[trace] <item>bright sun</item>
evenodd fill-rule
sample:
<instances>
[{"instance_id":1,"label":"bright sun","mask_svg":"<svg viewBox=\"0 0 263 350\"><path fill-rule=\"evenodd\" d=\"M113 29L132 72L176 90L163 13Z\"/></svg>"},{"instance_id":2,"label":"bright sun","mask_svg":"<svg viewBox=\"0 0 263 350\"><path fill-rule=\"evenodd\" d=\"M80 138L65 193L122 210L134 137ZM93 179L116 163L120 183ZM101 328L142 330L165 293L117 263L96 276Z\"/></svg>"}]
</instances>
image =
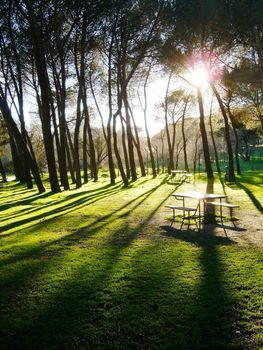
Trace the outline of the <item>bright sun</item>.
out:
<instances>
[{"instance_id":1,"label":"bright sun","mask_svg":"<svg viewBox=\"0 0 263 350\"><path fill-rule=\"evenodd\" d=\"M208 82L208 74L207 70L203 67L199 67L194 69L190 72L189 71L188 77L187 77L190 83L195 86L200 87L206 83Z\"/></svg>"}]
</instances>

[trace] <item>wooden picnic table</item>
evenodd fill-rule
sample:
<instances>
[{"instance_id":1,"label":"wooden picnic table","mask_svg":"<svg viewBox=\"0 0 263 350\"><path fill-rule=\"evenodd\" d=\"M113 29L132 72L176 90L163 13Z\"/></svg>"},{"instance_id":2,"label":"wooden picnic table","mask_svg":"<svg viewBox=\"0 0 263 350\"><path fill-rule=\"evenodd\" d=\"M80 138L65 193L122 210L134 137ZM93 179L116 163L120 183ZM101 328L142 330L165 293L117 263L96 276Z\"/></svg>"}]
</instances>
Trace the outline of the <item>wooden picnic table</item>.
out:
<instances>
[{"instance_id":1,"label":"wooden picnic table","mask_svg":"<svg viewBox=\"0 0 263 350\"><path fill-rule=\"evenodd\" d=\"M199 226L200 228L201 220L201 216L206 217L207 215L207 202L217 199L221 202L218 203L222 203L222 199L228 197L224 194L217 194L205 193L194 191L190 191L192 192L176 193L172 194L176 199L183 200L183 203L182 208L187 208L186 204L185 203L186 199L193 199L198 201L197 208L199 220ZM203 214L202 216L201 209L201 203L203 203Z\"/></svg>"},{"instance_id":2,"label":"wooden picnic table","mask_svg":"<svg viewBox=\"0 0 263 350\"><path fill-rule=\"evenodd\" d=\"M188 172L185 170L171 170L171 173L174 177L175 175L175 180L180 181L180 182L183 181L184 177L184 175Z\"/></svg>"}]
</instances>

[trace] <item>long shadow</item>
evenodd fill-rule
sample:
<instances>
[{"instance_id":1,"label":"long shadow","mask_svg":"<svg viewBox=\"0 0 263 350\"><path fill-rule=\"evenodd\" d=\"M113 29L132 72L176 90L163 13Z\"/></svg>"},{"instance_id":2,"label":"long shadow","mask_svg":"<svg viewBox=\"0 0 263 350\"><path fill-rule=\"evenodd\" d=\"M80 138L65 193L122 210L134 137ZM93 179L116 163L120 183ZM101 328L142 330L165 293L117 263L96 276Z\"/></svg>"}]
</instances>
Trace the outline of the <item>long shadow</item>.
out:
<instances>
[{"instance_id":1,"label":"long shadow","mask_svg":"<svg viewBox=\"0 0 263 350\"><path fill-rule=\"evenodd\" d=\"M32 203L36 200L48 198L53 196L53 193L49 192L46 192L41 194L37 193L32 193L31 195L27 195L26 198L19 199L15 198L15 199L13 198L0 206L0 210L2 211L7 210L13 207L13 206L28 205L32 205Z\"/></svg>"},{"instance_id":2,"label":"long shadow","mask_svg":"<svg viewBox=\"0 0 263 350\"><path fill-rule=\"evenodd\" d=\"M108 214L97 219L86 227L85 229L89 232L88 237L90 237L95 233L100 230L105 226L109 224L116 219L115 214L122 211L123 209L127 209L125 213L120 215L119 217L123 217L126 216L137 208L141 204L151 195L161 187L166 181L165 177L161 182L161 183L145 192L133 199L126 203L122 206L112 211ZM2 262L3 264L7 264L15 262L18 260L28 257L30 258L32 254L37 254L45 250L48 245L52 244L56 244L62 240L68 242L72 244L80 239L79 233L83 233L83 228L82 227L80 231L76 230L69 234L65 237L54 240L50 243L45 244L40 247L34 248L30 248L22 252L11 258L3 259ZM84 199L85 205L89 205L95 202L111 195L118 192L118 189L115 193L110 187L111 191L96 200L90 201ZM57 216L61 217L60 207L52 211L52 214L59 213L56 217L53 216L48 219L51 222L55 220ZM70 204L70 209L75 210L80 208L80 204L78 200L78 207L75 202ZM37 222L29 226L32 228L37 229L37 226L42 226L43 222ZM69 213L68 206L63 205L63 214ZM129 209L130 205L139 200L139 201L133 208ZM12 235L17 234L12 232L11 233L3 235L2 238ZM9 225L17 227L17 222ZM31 222L29 218L23 223L27 222ZM168 194L167 199L169 196L174 190L174 189ZM166 199L161 202L160 207L162 204ZM42 218L41 214L38 219ZM124 192L128 189L123 189ZM90 196L88 200L91 200ZM45 222L46 225L46 219Z\"/></svg>"},{"instance_id":3,"label":"long shadow","mask_svg":"<svg viewBox=\"0 0 263 350\"><path fill-rule=\"evenodd\" d=\"M139 200L139 201L136 205L132 210L136 209L137 207L159 188L164 184L167 183L167 178L164 178L159 185L158 185L153 188L152 188L126 203L122 206L118 208L110 213L101 217L94 222L94 224L108 219L118 212L125 208L128 208L130 205ZM123 217L128 215L130 211L129 210L122 214L122 218ZM175 191L175 189L173 189L173 191L171 193Z\"/></svg>"},{"instance_id":4,"label":"long shadow","mask_svg":"<svg viewBox=\"0 0 263 350\"><path fill-rule=\"evenodd\" d=\"M220 182L223 189L223 192L226 196L226 187L223 176L221 175L218 176Z\"/></svg>"},{"instance_id":5,"label":"long shadow","mask_svg":"<svg viewBox=\"0 0 263 350\"><path fill-rule=\"evenodd\" d=\"M47 243L40 245L36 247L30 247L21 251L14 256L1 259L1 266L5 267L9 264L13 264L23 260L24 261L29 260L30 262L35 259L41 259L41 256L45 253L49 246L53 246L56 245L55 255L60 254L60 250L64 254L64 247L71 246L77 243L83 239L90 238L111 221L99 220L95 220L94 222L81 229L74 230L73 233L69 234L65 237L62 237ZM18 271L14 271L14 274L10 278L10 286L12 290L14 282L24 285L26 283L28 272L28 267L23 264ZM43 273L49 264L48 260L38 263L30 264L30 280L33 274L35 278L42 273ZM134 202L139 198L146 195L148 197L150 193L155 191L157 188L153 188L139 196L130 201L124 205L113 211L106 217L109 218L129 205ZM7 279L5 282L6 288L9 283ZM133 237L135 233L131 233L133 234L128 237ZM39 226L43 225L43 223L40 223ZM57 220L53 218L51 221ZM115 220L113 216L112 221ZM76 207L74 204L74 210ZM155 187L160 187L159 185ZM112 193L108 194L111 195Z\"/></svg>"},{"instance_id":6,"label":"long shadow","mask_svg":"<svg viewBox=\"0 0 263 350\"><path fill-rule=\"evenodd\" d=\"M247 182L253 184L251 185L255 185L259 186L261 183L261 187L263 183L263 173L256 172L256 176L255 177L255 173L251 173L247 172L244 174L242 174L241 179L242 179L241 181Z\"/></svg>"},{"instance_id":7,"label":"long shadow","mask_svg":"<svg viewBox=\"0 0 263 350\"><path fill-rule=\"evenodd\" d=\"M124 217L136 209L136 208L167 181L164 178L161 183L145 192L133 199L126 203L122 206L112 211L108 214L97 219L86 227L89 231L95 227L95 230L100 230L104 226L115 220L114 214L125 209L127 209L125 214L120 214L120 217ZM44 213L34 217L34 221L43 218L43 216L47 217L45 221L54 221L58 217L69 212L69 209L75 210L80 208L80 204L84 204L89 205L95 203L96 201L112 195L117 193L121 190L117 189L115 192L110 185L110 190L106 192L104 191L100 192L104 195L96 199L97 196L95 195L87 199L86 197L81 200L75 201L62 206L51 211L47 213ZM19 226L29 222L33 219L30 218L4 226L6 230L14 227L18 228ZM61 240L72 240L72 236L76 236L79 240L78 233L78 229L72 233L67 235L67 236L51 242L51 244L56 243ZM39 226L43 225L43 222L37 222L30 226ZM27 255L32 253L31 250L26 253L21 254L23 258ZM139 201L133 208L129 209L129 206L139 200ZM77 194L74 194L70 197L78 197ZM2 238L6 237L10 234L5 234ZM165 198L160 205L167 199ZM170 196L170 192L167 197ZM55 216L54 214L60 214ZM124 191L127 189L122 189Z\"/></svg>"},{"instance_id":8,"label":"long shadow","mask_svg":"<svg viewBox=\"0 0 263 350\"><path fill-rule=\"evenodd\" d=\"M170 196L176 189L173 188L159 203L143 221L133 229L129 231L134 232L134 234L130 237L134 236L138 236L138 232L142 231L143 228L147 226L147 224L148 224L159 209L159 208L163 206L166 201ZM150 191L146 192L146 196L141 199L131 210L127 211L124 215L120 215L120 217L128 216L129 215L134 211L146 200L152 195L165 183L166 183L166 177L161 183ZM118 239L118 235L114 234L110 240L109 239L109 243L116 242ZM129 245L131 242L131 240L126 241L126 245ZM127 228L128 230L128 226L127 224Z\"/></svg>"},{"instance_id":9,"label":"long shadow","mask_svg":"<svg viewBox=\"0 0 263 350\"><path fill-rule=\"evenodd\" d=\"M29 275L32 277L32 273L35 277L41 274L46 269L48 264L48 260L45 261L45 260L38 264L36 263L35 258L41 259L41 252L45 252L45 247L46 249L47 245L44 245L44 250L43 247L37 249L34 251L32 250L29 252L34 254L32 255L31 253L30 259L31 271ZM28 279L24 277L26 276L26 275L29 271L28 267L24 270L22 265L19 270L15 279L12 278L13 282L15 280L19 284L21 281L21 279ZM63 241L59 243L62 243L70 240L70 244L76 243L81 237L79 236L79 232L74 232L75 240L72 240L72 237L63 238L59 240L56 241L57 244L59 241ZM85 234L89 237L97 232L98 227L94 226L92 231L90 231L90 227L87 233ZM155 192L160 186L160 184L154 188L150 190L151 193ZM147 199L150 195L150 193L146 193L146 194ZM163 204L161 203L159 204L156 210ZM129 237L135 238L134 234L133 234ZM155 213L152 213L149 217L148 219L150 219L150 217ZM120 251L120 247L118 247L118 251ZM15 262L16 258L15 260L12 260L12 262ZM136 207L138 207L138 204L136 204ZM55 242L51 242L52 245ZM31 263L33 259L33 263L31 265ZM165 197L165 199L163 201L167 199ZM25 258L25 254L23 257ZM137 197L135 200L138 199ZM141 200L142 201L146 199ZM12 288L15 286L11 287Z\"/></svg>"},{"instance_id":10,"label":"long shadow","mask_svg":"<svg viewBox=\"0 0 263 350\"><path fill-rule=\"evenodd\" d=\"M94 252L92 244L92 237L96 236L99 230L123 216L122 209L134 214L145 200L150 200L160 186L159 185L133 199L129 203L114 210L107 216L107 220L93 222L67 236L43 245L37 250L28 250L27 255L23 257L28 259L14 268L12 278L5 278L4 285L10 294L14 288L14 280L17 291L17 309L10 311L9 324L3 326L2 331L9 330L2 342L6 348L19 349L113 349L117 350L130 349L228 349L229 344L236 343L236 349L243 349L234 323L237 309L234 298L226 291L224 262L220 255L220 247L236 244L228 238L214 236L213 232L206 234L193 232L189 230L183 232L167 226L161 227L163 236L175 245L180 241L189 244L186 249L193 249L193 257L201 270L200 278L194 286L186 282L172 290L170 285L176 283L175 276L179 267L188 262L184 258L184 249L177 250L175 256L170 249L169 261L162 250L169 249L166 244L157 242L153 250L149 251L149 240L142 250L137 248L138 254L130 256L129 249L133 243L147 227L152 218L174 190L167 194L146 216L142 222L131 228L127 220L114 230L113 235L106 235ZM66 261L67 249L73 245L82 258L80 263L75 262L75 250ZM56 273L56 279L49 283L50 274ZM51 244L54 249L49 250L50 256L46 255ZM200 254L196 254L196 249L200 249ZM143 261L148 253L149 259ZM9 331L12 322L12 332ZM119 216L113 215L119 212Z\"/></svg>"},{"instance_id":11,"label":"long shadow","mask_svg":"<svg viewBox=\"0 0 263 350\"><path fill-rule=\"evenodd\" d=\"M52 207L55 203L56 205L65 203L70 200L77 198L79 199L83 197L88 199L92 198L89 195L99 194L104 193L106 189L110 192L117 188L121 188L119 182L114 185L109 185L102 186L98 188L81 192L77 192L66 196L59 200L55 199L47 204L40 204L33 202L38 201L53 195L51 192L42 194L35 194L25 199L16 202L16 206L25 205L31 205L35 208L22 210L17 215L11 214L7 216L0 220L1 223L10 219L10 217L15 218L24 215L24 211L27 211L26 214L31 214L34 212ZM14 205L10 205L11 208Z\"/></svg>"},{"instance_id":12,"label":"long shadow","mask_svg":"<svg viewBox=\"0 0 263 350\"><path fill-rule=\"evenodd\" d=\"M237 183L237 186L244 190L251 200L256 208L262 213L263 213L263 208L261 204L258 200L247 187L243 184L242 185L239 181L239 183Z\"/></svg>"},{"instance_id":13,"label":"long shadow","mask_svg":"<svg viewBox=\"0 0 263 350\"><path fill-rule=\"evenodd\" d=\"M11 201L8 201L8 203L0 205L0 210L2 211L10 208L14 206L14 203L16 206L23 205L30 205L34 204L34 202L39 200L54 196L55 195L51 192L47 192L40 194L36 192L25 198L19 200L15 199ZM53 200L58 202L63 201L70 199L88 195L89 194L96 193L99 191L103 191L104 189L115 188L115 187L120 185L120 183L116 183L118 184L112 185L108 184L95 189L87 190L80 192L76 192L72 194L70 194L58 201L55 199ZM12 197L12 192L11 195Z\"/></svg>"},{"instance_id":14,"label":"long shadow","mask_svg":"<svg viewBox=\"0 0 263 350\"><path fill-rule=\"evenodd\" d=\"M32 217L32 216L7 224L1 227L1 232L7 232L15 228L17 229L23 225L29 224L30 227L36 226L40 222L38 221L43 221L48 222L56 217L63 215L80 208L86 205L90 205L102 199L120 191L121 190L117 188L111 188L105 191L100 191L90 196L82 196L73 201L69 203L65 204L65 200L61 200L60 203L61 205L57 208L51 210L47 212L41 213ZM6 233L0 237L0 238L8 237L6 236L14 234L17 232L9 232L11 233ZM45 208L49 206L53 206L55 204L53 203L44 207Z\"/></svg>"},{"instance_id":15,"label":"long shadow","mask_svg":"<svg viewBox=\"0 0 263 350\"><path fill-rule=\"evenodd\" d=\"M74 341L81 337L83 331L82 326L78 321L82 318L85 322L84 328L89 331L83 339L78 341L85 342L84 348L96 348L96 335L93 334L92 328L102 321L100 317L100 308L104 306L102 295L97 295L98 291L107 287L111 275L119 259L118 259L123 249L131 244L141 231L148 223L156 212L163 204L170 194L169 192L165 197L136 228L130 229L126 223L116 230L113 236L118 238L123 231L126 233L125 244L120 244L119 240L106 240L100 249L102 252L101 259L98 266L96 264L95 274L90 273L90 266L86 265L87 253L83 256L83 263L79 266L73 266L77 269L74 273L73 277L67 281L59 282L59 288L53 291L52 286L48 286L50 294L47 303L43 300L39 300L39 307L33 313L34 323L27 321L14 329L15 337L12 337L12 342L15 348L21 348L34 349L36 345L41 349L51 346L52 343L58 344L54 349L65 348L65 344L69 343L69 348L78 348ZM58 269L58 273L62 272L63 260L59 263L56 259L60 260L54 256L54 263L47 259L41 260L40 250L35 252L37 260L32 255L28 263L31 269L23 263L9 281L9 282L16 281L17 285L22 284L19 288L32 288L30 285L47 272L49 267L59 264ZM95 225L91 231L89 225L81 230L81 237L77 231L69 237L65 237L56 241L57 245L62 245L67 242L71 245L84 242L93 235L97 233L98 227ZM145 194L147 199L161 186L159 185L152 189L150 193ZM135 207L127 210L131 212L139 207L137 202ZM21 315L24 314L25 306L21 305ZM4 343L11 341L8 336ZM111 247L110 251L106 251L109 244ZM141 204L145 199L140 198ZM93 343L93 346L89 347L89 343ZM24 324L30 324L29 328ZM6 286L8 281L4 281ZM47 249L43 249L43 253ZM11 289L15 287L11 285ZM54 245L54 242L49 243Z\"/></svg>"},{"instance_id":16,"label":"long shadow","mask_svg":"<svg viewBox=\"0 0 263 350\"><path fill-rule=\"evenodd\" d=\"M113 215L124 209L126 209L126 214L120 214L120 217L126 216L129 213L134 210L153 193L165 183L166 183L166 178L164 178L161 183L145 192L109 213L108 215L102 216L98 219L97 219L85 228L90 232L89 237L116 219ZM13 257L5 259L1 259L3 264L7 264L15 262L21 259L30 258L32 254L37 254L40 252L45 250L48 245L57 243L62 240L67 241L72 244L80 238L79 234L79 230L75 230L69 234L65 237L54 240L50 243L45 244L40 247L27 249ZM79 209L82 205L89 205L95 202L111 195L118 192L118 188L115 193L111 185L107 193L103 192L104 195L98 198L93 200L90 196L89 199L84 198L81 202L79 201L72 202L66 206L60 207L51 211L48 214L50 218L45 221L44 226L47 221L51 222L55 220L63 214L63 215L73 210ZM34 227L35 230L43 225L43 222L37 222L30 225L31 229ZM16 227L20 222L16 222L5 226L10 228ZM10 233L6 233L1 237L4 238L16 234L16 232L12 232ZM33 221L29 218L24 220L20 224L24 224ZM130 205L138 200L140 201L131 209L128 209ZM38 220L43 218L43 214L37 215ZM127 191L127 189L120 189L123 191ZM81 229L81 234L84 229ZM71 196L77 196L75 194ZM59 214L55 216L54 214ZM47 216L47 213L44 214Z\"/></svg>"},{"instance_id":17,"label":"long shadow","mask_svg":"<svg viewBox=\"0 0 263 350\"><path fill-rule=\"evenodd\" d=\"M183 232L168 226L162 226L164 236L174 240L189 243L199 248L201 252L199 256L199 260L201 272L199 283L196 287L194 299L191 303L190 312L187 322L191 326L184 335L187 340L187 342L183 348L192 349L226 349L230 348L230 344L235 344L236 348L243 348L241 336L239 337L236 328L237 315L238 306L233 296L228 291L225 262L220 254L220 247L234 245L235 243L230 238L215 236L212 227L210 233L199 233L191 230Z\"/></svg>"}]
</instances>

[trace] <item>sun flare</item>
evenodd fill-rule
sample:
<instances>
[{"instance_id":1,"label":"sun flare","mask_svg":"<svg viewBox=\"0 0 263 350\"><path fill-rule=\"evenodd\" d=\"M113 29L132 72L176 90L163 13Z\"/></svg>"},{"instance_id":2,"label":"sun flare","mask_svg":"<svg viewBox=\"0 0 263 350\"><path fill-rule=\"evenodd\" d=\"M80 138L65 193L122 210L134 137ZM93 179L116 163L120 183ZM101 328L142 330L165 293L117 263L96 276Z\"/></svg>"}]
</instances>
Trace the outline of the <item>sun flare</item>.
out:
<instances>
[{"instance_id":1,"label":"sun flare","mask_svg":"<svg viewBox=\"0 0 263 350\"><path fill-rule=\"evenodd\" d=\"M199 87L200 87L206 83L208 82L208 74L207 70L203 67L199 67L194 69L189 73L188 78L188 79L192 85Z\"/></svg>"}]
</instances>

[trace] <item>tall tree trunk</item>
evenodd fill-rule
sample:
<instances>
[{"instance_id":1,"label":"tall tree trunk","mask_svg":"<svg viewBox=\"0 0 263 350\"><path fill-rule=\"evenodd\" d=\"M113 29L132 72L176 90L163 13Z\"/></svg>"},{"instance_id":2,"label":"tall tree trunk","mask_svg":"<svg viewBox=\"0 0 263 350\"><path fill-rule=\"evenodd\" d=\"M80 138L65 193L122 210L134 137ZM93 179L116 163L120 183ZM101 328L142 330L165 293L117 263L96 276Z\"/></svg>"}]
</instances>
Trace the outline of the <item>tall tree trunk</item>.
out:
<instances>
[{"instance_id":1,"label":"tall tree trunk","mask_svg":"<svg viewBox=\"0 0 263 350\"><path fill-rule=\"evenodd\" d=\"M152 172L153 177L157 177L155 161L154 157L151 143L151 139L149 133L147 118L147 109L148 105L147 96L147 84L150 74L151 68L151 64L148 70L144 83L143 90L144 102L144 106L141 101L140 101L142 109L143 109L144 123L147 141L147 144L150 156Z\"/></svg>"},{"instance_id":2,"label":"tall tree trunk","mask_svg":"<svg viewBox=\"0 0 263 350\"><path fill-rule=\"evenodd\" d=\"M175 146L176 136L176 132L177 124L180 118L175 122L173 119L172 128L172 134L171 149L172 159L174 159Z\"/></svg>"},{"instance_id":3,"label":"tall tree trunk","mask_svg":"<svg viewBox=\"0 0 263 350\"><path fill-rule=\"evenodd\" d=\"M74 160L74 146L70 133L67 123L66 126L66 130L67 138L67 142L69 147L70 155L72 155L72 156ZM73 165L74 172L75 170L74 166ZM74 165L74 163L72 164Z\"/></svg>"},{"instance_id":4,"label":"tall tree trunk","mask_svg":"<svg viewBox=\"0 0 263 350\"><path fill-rule=\"evenodd\" d=\"M241 175L241 170L239 158L239 140L237 131L235 126L234 119L232 112L231 112L229 104L227 106L228 112L232 126L235 138L235 156L236 164L237 174L240 175Z\"/></svg>"},{"instance_id":5,"label":"tall tree trunk","mask_svg":"<svg viewBox=\"0 0 263 350\"><path fill-rule=\"evenodd\" d=\"M121 111L120 113L121 124L122 130L122 143L124 158L126 170L126 175L129 180L131 175L130 173L130 169L128 155L126 143L126 135L124 123Z\"/></svg>"},{"instance_id":6,"label":"tall tree trunk","mask_svg":"<svg viewBox=\"0 0 263 350\"><path fill-rule=\"evenodd\" d=\"M108 163L110 175L110 182L111 184L115 184L116 175L115 172L113 159L111 138L112 134L111 125L113 117L113 113L112 92L112 51L113 43L115 38L116 32L117 19L117 15L113 26L113 28L111 38L108 55L108 95L109 113L107 125L107 141Z\"/></svg>"},{"instance_id":7,"label":"tall tree trunk","mask_svg":"<svg viewBox=\"0 0 263 350\"><path fill-rule=\"evenodd\" d=\"M85 121L88 135L89 143L90 165L93 176L94 181L98 181L98 175L96 159L96 155L94 143L90 123L90 119L87 101L86 81L85 77L86 53L87 29L88 24L87 21L87 12L86 7L83 16L82 29L80 47L80 72L77 71L78 80L80 88L81 94L81 98L82 102Z\"/></svg>"},{"instance_id":8,"label":"tall tree trunk","mask_svg":"<svg viewBox=\"0 0 263 350\"><path fill-rule=\"evenodd\" d=\"M33 53L35 60L41 93L42 115L42 127L44 143L49 173L49 177L51 189L52 192L60 192L60 189L57 176L56 165L54 153L53 136L52 138L51 125L50 100L51 93L48 74L45 59L45 55L43 51L44 46L41 39L40 30L33 11L33 5L30 0L25 0L25 4L27 8L28 12L28 19L30 27L30 32L32 37L33 49Z\"/></svg>"},{"instance_id":9,"label":"tall tree trunk","mask_svg":"<svg viewBox=\"0 0 263 350\"><path fill-rule=\"evenodd\" d=\"M62 186L63 185L62 181L63 175L62 176L63 171L62 169L61 154L60 152L61 148L59 136L58 126L57 124L56 115L53 98L52 100L51 106L52 116L52 122L53 126L55 143L55 147L57 154L58 163L60 178Z\"/></svg>"},{"instance_id":10,"label":"tall tree trunk","mask_svg":"<svg viewBox=\"0 0 263 350\"><path fill-rule=\"evenodd\" d=\"M66 147L67 157L69 168L70 173L72 182L74 185L76 182L75 174L74 172L74 168L73 166L71 154L72 154L74 153L70 151L69 142L72 140L68 141L66 138ZM72 148L73 150L73 147Z\"/></svg>"},{"instance_id":11,"label":"tall tree trunk","mask_svg":"<svg viewBox=\"0 0 263 350\"><path fill-rule=\"evenodd\" d=\"M9 9L8 16L9 20L7 21L8 25L10 39L11 49L14 54L14 61L11 62L9 53L10 47L8 49L6 46L6 42L2 35L0 31L1 45L2 56L4 52L7 65L10 73L10 77L3 72L3 77L5 80L5 84L13 101L12 101L18 115L20 123L21 129L21 134L26 144L28 140L27 135L24 118L23 99L23 90L22 77L21 64L19 56L17 51L10 20L11 14L11 4L9 4ZM21 162L23 177L21 177L21 181L26 183L28 189L33 189L33 184L29 166L26 158L21 154ZM15 101L10 90L10 85L11 83L14 87L15 92L17 97L18 107ZM14 64L16 68L16 72L14 72ZM9 81L11 76L11 82Z\"/></svg>"},{"instance_id":12,"label":"tall tree trunk","mask_svg":"<svg viewBox=\"0 0 263 350\"><path fill-rule=\"evenodd\" d=\"M221 112L223 116L225 128L225 136L228 154L228 160L229 172L228 177L229 177L228 181L235 181L234 163L233 158L233 154L231 142L229 126L228 119L223 103L219 94L213 82L210 82L210 85L217 99Z\"/></svg>"},{"instance_id":13,"label":"tall tree trunk","mask_svg":"<svg viewBox=\"0 0 263 350\"><path fill-rule=\"evenodd\" d=\"M113 159L112 148L111 139L112 135L111 128L111 120L110 118L107 124L107 147L108 159L108 163L110 175L110 182L111 184L115 184L116 175L115 170Z\"/></svg>"},{"instance_id":14,"label":"tall tree trunk","mask_svg":"<svg viewBox=\"0 0 263 350\"><path fill-rule=\"evenodd\" d=\"M31 155L30 151L29 151L25 142L17 126L12 117L11 112L7 104L6 100L1 97L3 94L3 92L0 84L0 109L2 112L3 117L11 133L15 139L17 145L21 150L27 161L29 165L36 183L39 193L45 192L45 189L42 183L37 165Z\"/></svg>"},{"instance_id":15,"label":"tall tree trunk","mask_svg":"<svg viewBox=\"0 0 263 350\"><path fill-rule=\"evenodd\" d=\"M180 143L178 143L176 149L176 157L175 168L177 171L179 163L179 159L181 152L183 149L183 145L179 148Z\"/></svg>"},{"instance_id":16,"label":"tall tree trunk","mask_svg":"<svg viewBox=\"0 0 263 350\"><path fill-rule=\"evenodd\" d=\"M212 121L212 101L211 104L209 117L209 121L211 136L211 138L213 146L215 158L217 171L219 175L221 175L221 171L219 163L218 155L216 146L214 136Z\"/></svg>"},{"instance_id":17,"label":"tall tree trunk","mask_svg":"<svg viewBox=\"0 0 263 350\"><path fill-rule=\"evenodd\" d=\"M137 152L139 163L141 171L141 176L146 176L144 164L142 155L140 143L140 139L138 133L137 127L135 121L133 113L130 107L129 108L130 114L132 118L135 135L136 142L135 145Z\"/></svg>"},{"instance_id":18,"label":"tall tree trunk","mask_svg":"<svg viewBox=\"0 0 263 350\"><path fill-rule=\"evenodd\" d=\"M87 118L88 117L84 116L83 134L83 179L84 183L87 183L88 181L88 167L87 150Z\"/></svg>"},{"instance_id":19,"label":"tall tree trunk","mask_svg":"<svg viewBox=\"0 0 263 350\"><path fill-rule=\"evenodd\" d=\"M162 134L161 138L161 149L162 163L162 175L164 172L164 139ZM162 131L160 132L162 133Z\"/></svg>"},{"instance_id":20,"label":"tall tree trunk","mask_svg":"<svg viewBox=\"0 0 263 350\"><path fill-rule=\"evenodd\" d=\"M212 168L211 163L209 148L207 136L205 125L204 117L203 98L202 100L201 88L197 88L197 96L199 108L200 118L200 131L202 140L204 157L206 170L208 181L210 180L208 179L213 179L213 172Z\"/></svg>"},{"instance_id":21,"label":"tall tree trunk","mask_svg":"<svg viewBox=\"0 0 263 350\"><path fill-rule=\"evenodd\" d=\"M66 77L65 68L65 63L63 57L61 57L61 72L62 76L61 80L60 99L60 108L59 119L60 125L59 124L60 137L60 151L61 173L61 182L65 190L69 190L69 184L67 172L66 151L66 116L65 112L66 108L66 80L65 75Z\"/></svg>"},{"instance_id":22,"label":"tall tree trunk","mask_svg":"<svg viewBox=\"0 0 263 350\"><path fill-rule=\"evenodd\" d=\"M60 42L57 37L57 44L58 54L60 62L59 71L61 73L58 73L57 65L58 65L57 61L55 62L53 50L49 44L49 46L53 75L57 103L57 107L59 123L59 131L56 121L56 112L55 112L53 96L51 94L51 103L52 119L54 127L54 131L56 146L60 178L61 185L63 186L65 190L69 190L69 184L67 172L66 142L66 118L65 114L66 104L66 79L65 64Z\"/></svg>"},{"instance_id":23,"label":"tall tree trunk","mask_svg":"<svg viewBox=\"0 0 263 350\"><path fill-rule=\"evenodd\" d=\"M189 171L189 169L187 157L186 143L185 128L185 115L188 103L188 101L186 101L185 104L182 116L182 121L181 126L183 142L183 147L184 161L185 169L188 173Z\"/></svg>"},{"instance_id":24,"label":"tall tree trunk","mask_svg":"<svg viewBox=\"0 0 263 350\"><path fill-rule=\"evenodd\" d=\"M96 159L96 155L94 143L91 129L90 122L89 114L87 106L84 107L85 117L87 116L87 122L86 120L87 126L87 131L89 139L89 146L90 160L90 164L93 176L94 181L96 182L98 179L98 172ZM85 102L84 105L86 104Z\"/></svg>"},{"instance_id":25,"label":"tall tree trunk","mask_svg":"<svg viewBox=\"0 0 263 350\"><path fill-rule=\"evenodd\" d=\"M171 174L171 170L175 169L174 168L174 164L172 148L171 140L170 135L168 117L168 96L170 83L172 75L172 73L170 73L169 76L166 90L165 99L165 115L164 113L165 119L165 127L167 140L168 146L168 152L169 156L168 161L168 174Z\"/></svg>"},{"instance_id":26,"label":"tall tree trunk","mask_svg":"<svg viewBox=\"0 0 263 350\"><path fill-rule=\"evenodd\" d=\"M5 169L2 162L1 157L0 158L0 171L2 178L2 182L7 182L6 174Z\"/></svg>"},{"instance_id":27,"label":"tall tree trunk","mask_svg":"<svg viewBox=\"0 0 263 350\"><path fill-rule=\"evenodd\" d=\"M129 184L129 182L124 170L121 158L119 153L117 140L116 125L116 115L114 115L113 124L113 135L114 149L118 164L118 165L122 179L123 182L125 187L127 187Z\"/></svg>"},{"instance_id":28,"label":"tall tree trunk","mask_svg":"<svg viewBox=\"0 0 263 350\"><path fill-rule=\"evenodd\" d=\"M129 108L128 99L126 87L122 89L123 95L123 100L125 108L126 124L126 128L128 145L129 163L130 161L131 177L132 181L136 181L137 179L136 167L134 155L133 142L133 138L131 124L131 119L129 111Z\"/></svg>"},{"instance_id":29,"label":"tall tree trunk","mask_svg":"<svg viewBox=\"0 0 263 350\"><path fill-rule=\"evenodd\" d=\"M14 170L15 177L16 181L18 181L22 183L25 182L24 170L23 165L23 161L21 161L21 158L19 153L17 147L15 140L10 130L9 131L9 135L11 152Z\"/></svg>"},{"instance_id":30,"label":"tall tree trunk","mask_svg":"<svg viewBox=\"0 0 263 350\"><path fill-rule=\"evenodd\" d=\"M263 116L260 112L259 117L259 119L261 124L261 128L263 131Z\"/></svg>"},{"instance_id":31,"label":"tall tree trunk","mask_svg":"<svg viewBox=\"0 0 263 350\"><path fill-rule=\"evenodd\" d=\"M194 174L196 174L196 170L197 158L197 152L198 154L197 149L199 136L197 133L195 140L194 149L194 153L193 166L193 170Z\"/></svg>"},{"instance_id":32,"label":"tall tree trunk","mask_svg":"<svg viewBox=\"0 0 263 350\"><path fill-rule=\"evenodd\" d=\"M74 160L74 165L76 180L76 188L80 188L82 184L81 183L81 173L79 155L79 138L81 122L81 99L80 95L81 95L80 89L81 89L79 86L79 88L77 100L76 122L74 132L74 142L73 140L74 148L73 158Z\"/></svg>"}]
</instances>

